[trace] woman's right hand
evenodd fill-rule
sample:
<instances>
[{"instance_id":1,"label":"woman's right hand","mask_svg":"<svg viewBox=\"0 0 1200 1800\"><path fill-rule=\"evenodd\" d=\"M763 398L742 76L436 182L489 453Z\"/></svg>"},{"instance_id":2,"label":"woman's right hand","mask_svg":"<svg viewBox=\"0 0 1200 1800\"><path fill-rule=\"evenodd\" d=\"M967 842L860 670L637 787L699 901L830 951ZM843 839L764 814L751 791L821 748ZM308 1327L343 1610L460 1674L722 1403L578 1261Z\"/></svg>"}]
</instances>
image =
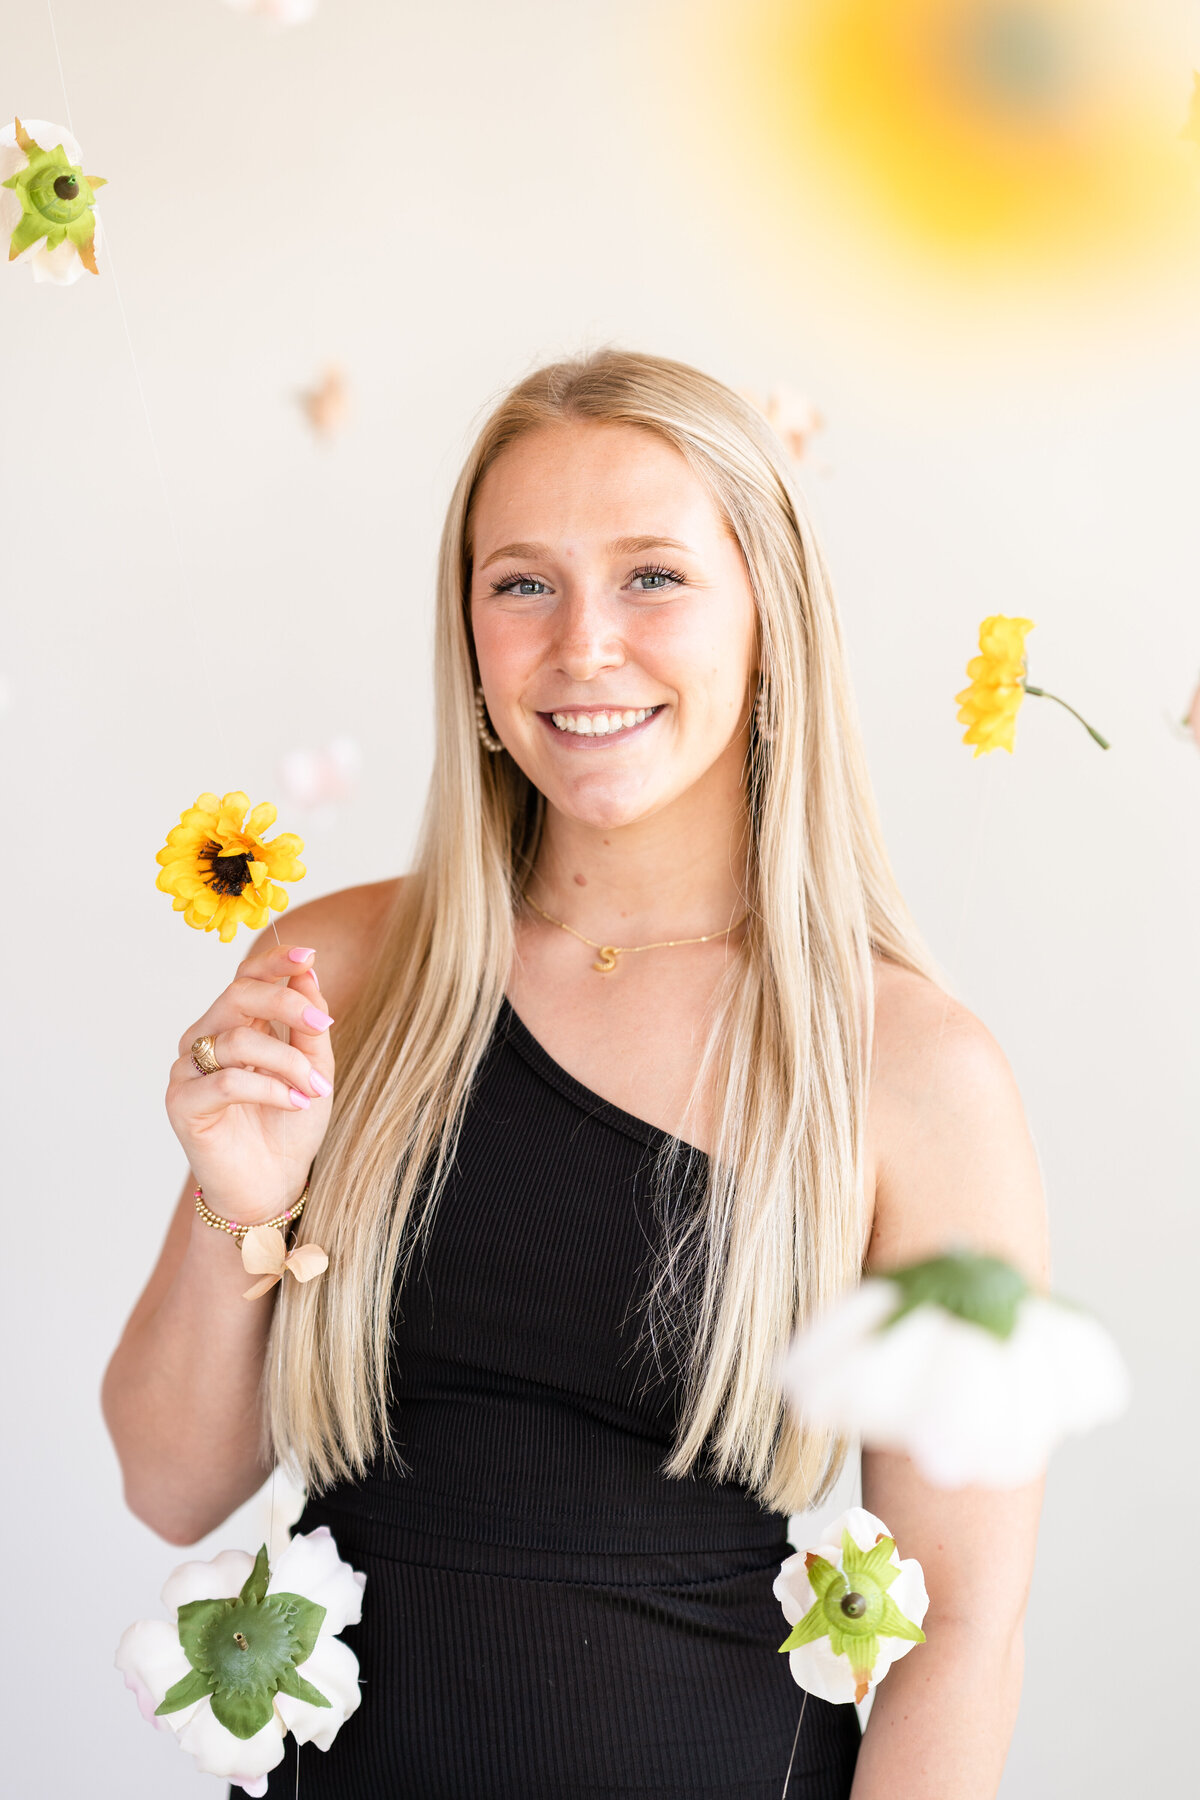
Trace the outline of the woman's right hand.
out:
<instances>
[{"instance_id":1,"label":"woman's right hand","mask_svg":"<svg viewBox=\"0 0 1200 1800\"><path fill-rule=\"evenodd\" d=\"M273 943L253 951L209 1009L180 1035L178 1060L172 1065L166 1096L167 1114L208 1204L221 1215L246 1223L272 1218L291 1207L298 1198L329 1124L334 1066L327 1014L308 950ZM190 1045L200 1035L212 1036L219 1070L204 1076L191 1060ZM288 1027L290 1043L270 1029L273 1021Z\"/></svg>"}]
</instances>

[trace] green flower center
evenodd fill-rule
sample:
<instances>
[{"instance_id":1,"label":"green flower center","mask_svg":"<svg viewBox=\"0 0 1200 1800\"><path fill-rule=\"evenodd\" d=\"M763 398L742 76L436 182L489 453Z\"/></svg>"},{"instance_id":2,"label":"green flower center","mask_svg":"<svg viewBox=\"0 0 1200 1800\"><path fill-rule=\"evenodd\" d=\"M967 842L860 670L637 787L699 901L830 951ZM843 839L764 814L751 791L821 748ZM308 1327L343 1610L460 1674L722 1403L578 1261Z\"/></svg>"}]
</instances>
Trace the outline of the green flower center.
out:
<instances>
[{"instance_id":1,"label":"green flower center","mask_svg":"<svg viewBox=\"0 0 1200 1800\"><path fill-rule=\"evenodd\" d=\"M839 1575L824 1597L823 1606L827 1618L843 1637L868 1637L876 1632L884 1611L885 1590L860 1569L854 1572L855 1587L851 1588L843 1575Z\"/></svg>"},{"instance_id":2,"label":"green flower center","mask_svg":"<svg viewBox=\"0 0 1200 1800\"><path fill-rule=\"evenodd\" d=\"M248 852L222 856L219 844L210 840L205 846L200 858L201 863L207 857L211 869L205 883L218 894L239 896L250 883L249 863L252 859Z\"/></svg>"},{"instance_id":3,"label":"green flower center","mask_svg":"<svg viewBox=\"0 0 1200 1800\"><path fill-rule=\"evenodd\" d=\"M1010 1337L1016 1325L1020 1307L1030 1290L1025 1278L1014 1268L998 1258L959 1250L902 1269L886 1271L884 1278L898 1285L902 1295L896 1310L882 1323L885 1330L919 1307L933 1304L964 1320L979 1326L1002 1340Z\"/></svg>"},{"instance_id":4,"label":"green flower center","mask_svg":"<svg viewBox=\"0 0 1200 1800\"><path fill-rule=\"evenodd\" d=\"M80 179L83 171L72 164L65 170L51 162L48 167L39 170L36 178L30 182L28 189L30 203L44 219L57 225L65 225L73 222L89 210L93 202L90 192L86 193Z\"/></svg>"},{"instance_id":5,"label":"green flower center","mask_svg":"<svg viewBox=\"0 0 1200 1800\"><path fill-rule=\"evenodd\" d=\"M968 39L963 51L964 73L986 96L1008 110L1025 113L1049 109L1060 101L1068 79L1066 48L1041 9L1003 0L987 7L968 25Z\"/></svg>"},{"instance_id":6,"label":"green flower center","mask_svg":"<svg viewBox=\"0 0 1200 1800\"><path fill-rule=\"evenodd\" d=\"M298 1594L268 1593L269 1569L265 1544L260 1550L251 1573L237 1597L186 1602L178 1612L179 1642L191 1666L190 1672L170 1688L155 1711L161 1717L207 1698L218 1722L240 1739L249 1739L271 1721L279 1691L314 1706L330 1707L330 1700L300 1674L297 1666L311 1657L326 1609Z\"/></svg>"},{"instance_id":7,"label":"green flower center","mask_svg":"<svg viewBox=\"0 0 1200 1800\"><path fill-rule=\"evenodd\" d=\"M287 1609L277 1606L270 1597L262 1604L238 1599L223 1616L212 1619L197 1637L198 1664L215 1678L217 1685L232 1693L249 1694L266 1687L274 1691L287 1665L293 1662L296 1649Z\"/></svg>"}]
</instances>

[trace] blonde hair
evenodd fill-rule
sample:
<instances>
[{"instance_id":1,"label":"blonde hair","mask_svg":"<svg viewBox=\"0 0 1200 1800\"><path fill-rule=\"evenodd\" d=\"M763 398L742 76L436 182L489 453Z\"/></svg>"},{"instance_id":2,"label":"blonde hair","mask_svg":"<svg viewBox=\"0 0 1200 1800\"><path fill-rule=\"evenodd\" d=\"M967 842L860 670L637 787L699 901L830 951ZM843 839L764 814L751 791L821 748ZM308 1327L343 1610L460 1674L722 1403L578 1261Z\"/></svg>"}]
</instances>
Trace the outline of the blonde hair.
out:
<instances>
[{"instance_id":1,"label":"blonde hair","mask_svg":"<svg viewBox=\"0 0 1200 1800\"><path fill-rule=\"evenodd\" d=\"M468 618L471 511L481 478L514 439L553 422L579 418L654 431L678 450L712 492L743 552L759 614L767 732L754 731L747 770L749 927L715 1000L700 1081L714 1084L716 1129L700 1203L665 1245L646 1316L689 1295L683 1417L663 1472L678 1478L703 1461L705 1474L744 1482L766 1507L788 1513L820 1500L836 1478L846 1447L826 1434L803 1432L783 1403L774 1368L797 1326L858 1277L864 1245L864 1124L873 1032L873 954L940 979L900 895L880 837L827 569L784 450L758 412L723 384L672 360L610 350L538 369L503 398L484 423L451 497L439 554L436 643L436 756L414 875L401 884L372 967L340 1024L335 1112L314 1168L303 1233L329 1248L330 1268L319 1284L289 1284L278 1305L266 1367L270 1442L314 1491L362 1473L376 1455L396 1456L389 1420L388 1350L394 1286L432 1222L475 1072L498 1016L513 954L515 904L537 848L544 802L510 757L482 750L473 713L476 672Z\"/></svg>"}]
</instances>

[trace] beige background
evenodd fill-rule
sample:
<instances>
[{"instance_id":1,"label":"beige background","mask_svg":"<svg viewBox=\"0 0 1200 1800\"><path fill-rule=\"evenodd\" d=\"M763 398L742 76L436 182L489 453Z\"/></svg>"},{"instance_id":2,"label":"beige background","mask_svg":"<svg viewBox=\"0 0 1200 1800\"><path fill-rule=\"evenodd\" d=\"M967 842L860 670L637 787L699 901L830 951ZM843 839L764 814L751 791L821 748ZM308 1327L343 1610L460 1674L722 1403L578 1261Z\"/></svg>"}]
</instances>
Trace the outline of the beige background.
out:
<instances>
[{"instance_id":1,"label":"beige background","mask_svg":"<svg viewBox=\"0 0 1200 1800\"><path fill-rule=\"evenodd\" d=\"M157 1612L160 1582L182 1555L127 1515L96 1399L103 1363L155 1255L185 1164L161 1103L177 1036L230 977L240 949L187 930L154 887L154 853L180 809L205 787L279 799L278 754L352 734L365 757L357 796L331 819L280 816L308 840L305 897L405 868L429 764L431 567L441 511L474 416L497 388L550 354L608 340L686 358L735 384L807 389L829 418L804 479L836 576L874 776L898 875L930 940L1014 1064L1045 1170L1061 1291L1094 1305L1117 1332L1136 1376L1136 1404L1123 1422L1061 1452L1053 1467L1029 1623L1027 1685L1004 1800L1115 1799L1192 1760L1179 1683L1188 1550L1199 1486L1193 1430L1196 1338L1191 1235L1199 1160L1196 913L1200 882L1200 758L1170 731L1200 671L1193 526L1200 349L1178 296L1136 295L1119 309L1009 313L930 292L921 313L867 282L854 309L830 303L820 244L738 208L711 175L720 98L695 86L687 41L695 10L651 0L443 0L441 6L326 0L311 26L278 33L211 0L55 0L72 125L97 173L113 259L103 277L60 292L0 268L0 489L5 812L3 1085L9 1186L4 1233L6 1779L15 1793L152 1799L221 1790L141 1722L110 1661L125 1623ZM1068 697L1114 740L1104 755L1059 707L1028 701L1015 754L972 761L953 714L980 618L994 610L1032 616L1031 677ZM0 110L66 121L47 10L0 0ZM348 368L355 412L336 445L314 443L293 398L332 356ZM258 1522L234 1519L201 1552L257 1536Z\"/></svg>"}]
</instances>

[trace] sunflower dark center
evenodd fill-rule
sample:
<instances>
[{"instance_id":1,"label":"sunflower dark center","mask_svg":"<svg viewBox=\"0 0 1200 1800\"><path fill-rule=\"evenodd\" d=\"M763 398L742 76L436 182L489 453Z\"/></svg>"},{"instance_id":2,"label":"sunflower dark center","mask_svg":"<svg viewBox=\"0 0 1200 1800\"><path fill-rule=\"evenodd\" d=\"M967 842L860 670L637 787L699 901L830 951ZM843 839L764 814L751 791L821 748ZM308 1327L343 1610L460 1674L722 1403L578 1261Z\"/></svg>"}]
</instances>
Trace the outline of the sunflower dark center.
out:
<instances>
[{"instance_id":1,"label":"sunflower dark center","mask_svg":"<svg viewBox=\"0 0 1200 1800\"><path fill-rule=\"evenodd\" d=\"M208 859L210 867L207 883L216 893L238 896L250 883L249 864L251 860L249 853L240 853L236 855L221 855L219 844L209 840L202 853L201 860Z\"/></svg>"}]
</instances>

